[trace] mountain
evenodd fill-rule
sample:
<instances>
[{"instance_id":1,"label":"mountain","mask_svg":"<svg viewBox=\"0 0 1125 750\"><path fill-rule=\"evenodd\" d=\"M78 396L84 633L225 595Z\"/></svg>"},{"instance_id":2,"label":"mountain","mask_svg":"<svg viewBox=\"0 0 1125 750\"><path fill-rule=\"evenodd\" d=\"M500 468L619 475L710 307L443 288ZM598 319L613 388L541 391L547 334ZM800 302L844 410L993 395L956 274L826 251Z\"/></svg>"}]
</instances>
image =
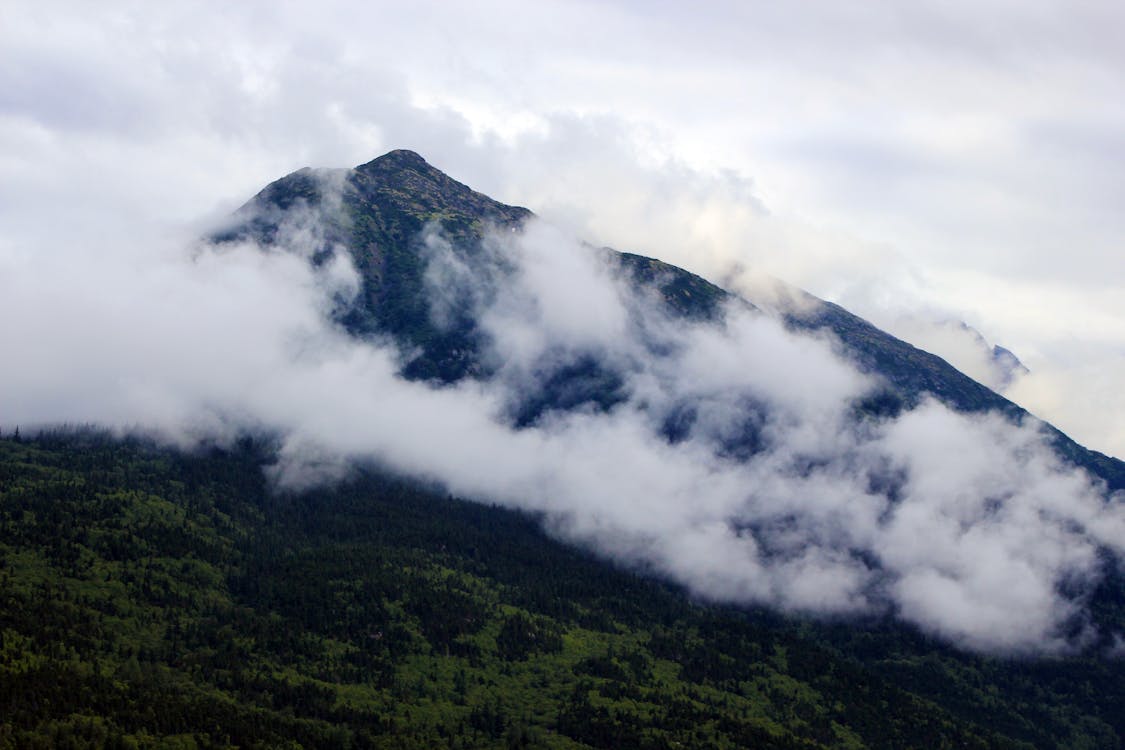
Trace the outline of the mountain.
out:
<instances>
[{"instance_id":1,"label":"mountain","mask_svg":"<svg viewBox=\"0 0 1125 750\"><path fill-rule=\"evenodd\" d=\"M414 152L398 149L350 170L301 170L271 183L237 212L231 225L212 237L219 244L251 239L265 245L274 244L294 217L310 211L324 230L311 257L322 258L338 246L347 249L360 275L362 287L357 302L341 314L341 322L356 336L387 334L420 353L403 368L407 377L452 382L467 376L487 377L491 367L482 357L482 330L467 311L452 326L440 327L431 317L424 279L426 265L425 228L436 227L469 263L486 255L482 246L487 228L517 229L534 216L528 209L497 202L448 177ZM780 292L795 302L783 314L786 325L795 331L831 333L847 358L885 384L882 393L867 406L883 414L909 408L929 396L958 411L971 413L1000 412L1017 424L1028 417L1026 411L935 356L894 337L839 306L788 286ZM653 292L671 314L688 319L715 319L733 294L694 274L651 258L604 248L603 252L637 287ZM617 378L596 363L580 362L561 367L551 385L572 406L582 403L613 404ZM1125 489L1125 462L1081 446L1056 429L1047 425L1055 447L1067 461L1104 480L1111 490ZM550 393L536 405L526 405L521 414L524 422L550 408ZM742 302L755 309L753 299Z\"/></svg>"},{"instance_id":2,"label":"mountain","mask_svg":"<svg viewBox=\"0 0 1125 750\"><path fill-rule=\"evenodd\" d=\"M978 568L1007 586L1004 544L1047 514L1051 535L1084 543L1066 559L1098 556L1105 574L1090 582L1078 565L1049 580L1068 609L1050 654L979 647L904 617L886 579L874 578L876 607L832 615L803 615L695 590L645 559L608 559L604 548L561 543L565 525L547 506L522 512L458 496L421 469L402 474L376 456L357 460L339 481L298 490L270 483L285 455L284 433L247 428L236 438L179 449L135 435L120 437L91 427L0 434L0 748L698 748L1121 748L1125 743L1120 634L1125 631L1125 580L1113 549L1088 545L1052 495L1073 486L1050 473L1045 502L995 535L1010 488L990 486L984 522L954 518L988 544L943 550L935 586L950 586L958 570ZM359 291L334 299L334 322L355 341L395 345L400 378L428 399L476 392L511 375L495 355L496 331L480 313L519 279L496 239L531 232L532 212L496 202L441 173L412 152L396 151L351 170L301 170L268 186L211 237L218 254L251 239L258 250L300 253L318 270L345 252L358 273ZM666 335L665 327L720 333L737 313L757 321L778 313L659 260L604 248L588 248L640 306L626 310L637 331L627 352L551 344L534 363L535 389L515 390L497 419L511 436L557 435L568 416L584 426L645 403L630 392L629 358L659 362L684 341ZM933 398L960 412L1027 420L1025 412L933 356L901 342L837 306L788 288L794 302L778 319L789 333L831 338L838 351L879 383L846 412L857 435L868 436ZM720 467L771 456L759 423L717 434L714 454L688 453L688 462L711 461L703 480L718 483ZM780 540L819 520L784 507L773 524L749 516L729 518L729 537L758 536L766 562L788 555ZM1085 449L1055 430L1052 444L1067 459L1115 487L1123 486L1121 462ZM673 459L695 410L690 391L662 425L652 472ZM435 315L431 267L443 257L477 286L448 286L442 315ZM897 500L910 472L890 466L858 498ZM998 616L977 599L944 607L975 622ZM846 561L870 570L880 565L873 550L846 548ZM933 547L938 518L928 516L909 546ZM1047 543L1015 561L1029 569L1060 549ZM650 476L626 476L612 491L651 490ZM955 474L978 457L961 453L938 471ZM825 492L847 477L840 471L827 484L799 486ZM782 465L801 481L816 467ZM781 368L780 378L801 384L800 373ZM723 551L706 545L696 559L707 560ZM1111 535L1115 517L1094 515ZM611 455L605 480L622 471ZM639 507L634 512L656 516L669 509ZM1016 631L1033 628L1016 612ZM749 401L740 419L764 406Z\"/></svg>"}]
</instances>

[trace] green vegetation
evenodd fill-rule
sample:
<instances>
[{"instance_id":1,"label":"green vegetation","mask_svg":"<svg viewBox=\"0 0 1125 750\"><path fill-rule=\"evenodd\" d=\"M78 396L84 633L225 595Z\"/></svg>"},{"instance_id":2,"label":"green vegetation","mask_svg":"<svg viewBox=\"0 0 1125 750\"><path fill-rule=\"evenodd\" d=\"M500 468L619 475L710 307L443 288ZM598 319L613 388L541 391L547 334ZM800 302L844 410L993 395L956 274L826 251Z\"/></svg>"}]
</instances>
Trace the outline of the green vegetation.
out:
<instances>
[{"instance_id":1,"label":"green vegetation","mask_svg":"<svg viewBox=\"0 0 1125 750\"><path fill-rule=\"evenodd\" d=\"M339 487L294 495L269 493L260 467L270 451L248 439L233 450L204 449L190 455L88 431L0 440L0 748L165 747L544 748L1121 747L1125 669L1095 658L1020 663L965 655L889 622L817 623L697 604L677 590L624 571L546 538L533 517L461 501L369 469ZM1120 591L1098 605L1121 613Z\"/></svg>"}]
</instances>

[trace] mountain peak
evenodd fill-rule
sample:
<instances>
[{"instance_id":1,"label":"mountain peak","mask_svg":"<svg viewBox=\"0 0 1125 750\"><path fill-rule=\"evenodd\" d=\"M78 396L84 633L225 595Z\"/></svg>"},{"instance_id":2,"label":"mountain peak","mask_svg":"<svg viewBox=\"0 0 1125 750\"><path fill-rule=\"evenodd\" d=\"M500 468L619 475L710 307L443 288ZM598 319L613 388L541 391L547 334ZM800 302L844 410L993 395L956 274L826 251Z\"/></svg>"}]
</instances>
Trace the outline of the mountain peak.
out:
<instances>
[{"instance_id":1,"label":"mountain peak","mask_svg":"<svg viewBox=\"0 0 1125 750\"><path fill-rule=\"evenodd\" d=\"M475 221L489 221L502 226L516 226L531 216L531 212L524 208L501 203L473 190L427 162L419 153L404 149L396 149L355 168L349 180L354 201L365 206L360 213L369 213L376 206L383 214L390 210L401 211L415 219L425 222L440 216L468 227Z\"/></svg>"},{"instance_id":2,"label":"mountain peak","mask_svg":"<svg viewBox=\"0 0 1125 750\"><path fill-rule=\"evenodd\" d=\"M409 169L417 171L427 171L440 172L431 165L418 153L407 149L395 149L372 160L356 167L357 171L369 172L374 171Z\"/></svg>"}]
</instances>

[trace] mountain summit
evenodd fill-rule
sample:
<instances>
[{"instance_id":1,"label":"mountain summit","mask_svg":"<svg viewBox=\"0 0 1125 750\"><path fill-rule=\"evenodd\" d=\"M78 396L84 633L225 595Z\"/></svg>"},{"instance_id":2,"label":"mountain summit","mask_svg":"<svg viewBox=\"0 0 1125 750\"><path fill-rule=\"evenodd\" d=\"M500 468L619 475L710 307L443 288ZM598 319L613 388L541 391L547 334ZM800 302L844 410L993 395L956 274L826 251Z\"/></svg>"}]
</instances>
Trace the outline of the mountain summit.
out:
<instances>
[{"instance_id":1,"label":"mountain summit","mask_svg":"<svg viewBox=\"0 0 1125 750\"><path fill-rule=\"evenodd\" d=\"M523 221L532 214L527 209L505 205L471 189L432 166L420 154L407 150L395 150L357 167L352 172L351 185L368 200L369 205L377 203L376 196L380 196L411 215L432 217L438 215L490 221L500 224L510 225Z\"/></svg>"}]
</instances>

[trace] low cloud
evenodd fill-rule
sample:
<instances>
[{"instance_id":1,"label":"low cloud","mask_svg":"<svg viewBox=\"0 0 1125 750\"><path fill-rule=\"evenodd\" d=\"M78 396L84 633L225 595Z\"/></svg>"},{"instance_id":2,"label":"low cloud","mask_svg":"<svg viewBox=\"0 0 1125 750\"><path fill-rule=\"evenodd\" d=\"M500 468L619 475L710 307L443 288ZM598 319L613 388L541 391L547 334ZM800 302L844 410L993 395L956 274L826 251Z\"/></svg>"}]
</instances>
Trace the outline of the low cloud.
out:
<instances>
[{"instance_id":1,"label":"low cloud","mask_svg":"<svg viewBox=\"0 0 1125 750\"><path fill-rule=\"evenodd\" d=\"M1013 353L988 341L981 333L964 322L939 314L927 314L919 312L883 316L878 322L884 330L922 349L940 356L959 370L991 389L1005 395L1014 381L1027 374L1028 370Z\"/></svg>"},{"instance_id":2,"label":"low cloud","mask_svg":"<svg viewBox=\"0 0 1125 750\"><path fill-rule=\"evenodd\" d=\"M1018 427L997 416L961 416L932 401L889 422L857 421L853 406L876 384L834 355L830 341L790 334L772 318L732 305L722 326L671 319L654 298L622 281L605 255L539 223L521 233L492 236L478 265L462 263L438 235L430 233L431 282L453 279L442 267L455 268L459 298L473 301L499 367L493 380L440 389L398 380L385 363L380 370L380 403L351 422L356 431L341 436L337 420L310 434L298 416L285 426L356 456L369 454L443 482L457 493L544 513L553 533L682 583L701 597L807 612L838 614L890 613L971 649L1064 652L1096 637L1082 603L1102 574L1098 550L1125 551L1125 515L1084 475L1055 458L1034 420ZM552 374L568 364L593 359L621 376L623 398L607 410L593 402L575 410L548 412L521 430L511 427L512 402L548 388ZM355 408L348 388L337 388L342 410ZM386 439L413 433L420 438Z\"/></svg>"},{"instance_id":3,"label":"low cloud","mask_svg":"<svg viewBox=\"0 0 1125 750\"><path fill-rule=\"evenodd\" d=\"M1033 370L1017 377L1006 392L1007 396L1037 414L1049 419L1053 424L1085 444L1119 458L1125 457L1125 422L1116 415L1125 414L1125 393L1119 385L1125 381L1125 349L1119 348L1117 358L1103 358L1099 353L1092 358L1078 356L1042 362Z\"/></svg>"},{"instance_id":4,"label":"low cloud","mask_svg":"<svg viewBox=\"0 0 1125 750\"><path fill-rule=\"evenodd\" d=\"M269 249L247 243L183 248L174 238L142 263L126 252L30 274L25 253L0 255L0 299L6 319L23 321L0 332L0 347L21 355L0 374L0 411L4 424L88 421L158 431L181 443L261 428L283 436L273 480L294 489L338 478L357 460L376 462L443 485L459 495L541 513L552 534L680 583L702 598L828 615L889 614L973 650L1038 653L1067 651L1113 635L1098 632L1083 604L1103 575L1101 550L1125 554L1125 512L1085 475L1060 463L1031 419L1017 427L999 417L958 415L931 400L889 422L856 416L855 406L876 384L833 353L831 341L788 333L774 318L731 305L721 325L673 319L652 295L625 282L608 256L543 223L487 237L482 253L469 263L432 227L425 237L435 322L468 312L481 324L493 377L442 387L402 379L398 373L410 355L388 342L355 340L332 323L332 314L355 295L359 282L344 250L326 245L318 214L295 215ZM576 362L599 367L614 378L614 400L520 412L521 404L547 388L553 375Z\"/></svg>"}]
</instances>

